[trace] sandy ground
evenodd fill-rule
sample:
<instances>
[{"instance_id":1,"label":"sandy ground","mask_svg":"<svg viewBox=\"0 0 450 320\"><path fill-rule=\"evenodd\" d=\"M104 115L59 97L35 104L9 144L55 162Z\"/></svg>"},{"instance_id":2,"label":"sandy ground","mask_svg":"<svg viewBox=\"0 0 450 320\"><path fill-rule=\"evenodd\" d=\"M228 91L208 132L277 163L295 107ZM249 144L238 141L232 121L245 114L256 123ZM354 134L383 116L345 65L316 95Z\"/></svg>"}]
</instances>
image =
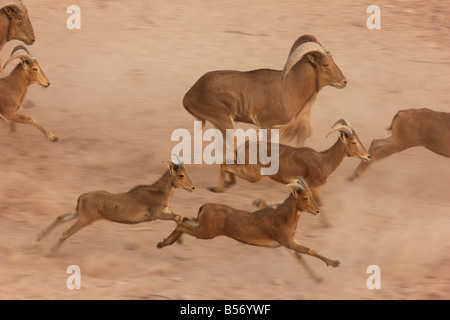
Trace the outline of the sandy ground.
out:
<instances>
[{"instance_id":1,"label":"sandy ground","mask_svg":"<svg viewBox=\"0 0 450 320\"><path fill-rule=\"evenodd\" d=\"M31 48L52 84L48 90L35 85L28 90L27 100L35 102L35 108L22 110L61 138L59 144L52 144L35 128L22 125L17 128L22 147L9 136L5 123L0 123L0 299L450 299L450 228L449 160L421 148L410 149L377 163L356 183L345 180L359 163L358 159L346 159L321 190L332 228L321 228L318 217L303 213L295 237L303 244L342 263L339 268L328 268L320 261L311 257L304 258L324 280L321 284L314 283L286 249L268 249L249 246L221 237L207 241L185 236L184 243L159 250L155 244L168 235L175 226L174 222L160 221L132 226L100 221L84 229L67 241L54 258L45 257L49 249L69 224L59 227L41 242L36 243L36 234L58 215L72 210L80 193L101 189L113 192L123 192L138 184L152 184L167 168L161 162L168 158L175 143L170 141L171 132L178 127L193 130L193 117L184 110L181 101L188 89L204 72L220 69L250 70L260 68L282 69L292 43L303 33L315 34L332 54L350 83L342 91L328 86L321 91L313 108L312 122L316 130L306 145L322 151L332 145L336 137L324 138L330 127L340 117L351 122L367 149L372 139L387 137L386 129L397 110L414 107L427 107L449 112L450 49L450 4L438 1L386 1L349 3L345 1L245 1L161 1L136 0L124 5L118 0L81 0L82 30L66 29L67 8L73 1L27 1L37 40ZM276 200L288 195L284 187L269 180L254 184L239 180L237 185L224 194L213 194L205 189L216 184L219 166L191 165L187 169L198 190L191 194L181 189L175 192L170 208L185 216L194 216L201 205L207 202L219 202L250 210L252 200L259 197ZM366 7L377 3L381 8L381 30L368 30ZM78 265L81 269L81 290L67 290L68 265ZM381 290L369 290L366 284L370 264L381 268ZM1 54L5 57L18 42L10 42Z\"/></svg>"}]
</instances>

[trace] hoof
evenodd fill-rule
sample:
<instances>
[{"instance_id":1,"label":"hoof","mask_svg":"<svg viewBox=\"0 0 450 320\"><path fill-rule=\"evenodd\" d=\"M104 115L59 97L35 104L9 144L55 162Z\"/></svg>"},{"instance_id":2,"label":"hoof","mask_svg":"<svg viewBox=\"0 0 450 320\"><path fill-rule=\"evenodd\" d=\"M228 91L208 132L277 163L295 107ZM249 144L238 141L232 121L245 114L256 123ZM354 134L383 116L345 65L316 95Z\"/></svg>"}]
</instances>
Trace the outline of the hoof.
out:
<instances>
[{"instance_id":1,"label":"hoof","mask_svg":"<svg viewBox=\"0 0 450 320\"><path fill-rule=\"evenodd\" d=\"M225 181L224 184L224 188L228 188L232 186L234 183L235 182L229 181Z\"/></svg>"},{"instance_id":2,"label":"hoof","mask_svg":"<svg viewBox=\"0 0 450 320\"><path fill-rule=\"evenodd\" d=\"M59 142L59 138L57 137L53 137L55 138L50 139L50 141L55 143Z\"/></svg>"},{"instance_id":3,"label":"hoof","mask_svg":"<svg viewBox=\"0 0 450 320\"><path fill-rule=\"evenodd\" d=\"M261 199L257 199L253 201L252 205L258 207L263 207L264 205L263 206L264 201Z\"/></svg>"},{"instance_id":4,"label":"hoof","mask_svg":"<svg viewBox=\"0 0 450 320\"><path fill-rule=\"evenodd\" d=\"M318 284L322 283L323 282L323 278L319 277L314 277L315 282Z\"/></svg>"},{"instance_id":5,"label":"hoof","mask_svg":"<svg viewBox=\"0 0 450 320\"><path fill-rule=\"evenodd\" d=\"M331 265L331 266L335 268L340 266L340 261L336 260L337 261L333 261Z\"/></svg>"},{"instance_id":6,"label":"hoof","mask_svg":"<svg viewBox=\"0 0 450 320\"><path fill-rule=\"evenodd\" d=\"M207 189L212 192L217 193L221 193L223 192L223 188L219 187L208 187Z\"/></svg>"},{"instance_id":7,"label":"hoof","mask_svg":"<svg viewBox=\"0 0 450 320\"><path fill-rule=\"evenodd\" d=\"M157 248L161 249L163 246L164 248L163 243L164 242L159 242L157 245Z\"/></svg>"}]
</instances>

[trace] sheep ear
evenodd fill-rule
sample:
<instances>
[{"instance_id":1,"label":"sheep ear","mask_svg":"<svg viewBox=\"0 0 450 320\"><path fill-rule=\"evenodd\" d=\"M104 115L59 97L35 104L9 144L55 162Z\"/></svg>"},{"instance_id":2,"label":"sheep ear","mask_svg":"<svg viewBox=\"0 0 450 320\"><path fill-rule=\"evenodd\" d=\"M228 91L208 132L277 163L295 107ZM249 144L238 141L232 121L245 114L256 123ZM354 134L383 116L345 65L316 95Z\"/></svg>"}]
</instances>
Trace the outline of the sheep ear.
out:
<instances>
[{"instance_id":1,"label":"sheep ear","mask_svg":"<svg viewBox=\"0 0 450 320\"><path fill-rule=\"evenodd\" d=\"M12 7L6 7L5 6L4 11L8 16L10 18L12 18L15 13L16 12L12 9L10 8Z\"/></svg>"},{"instance_id":2,"label":"sheep ear","mask_svg":"<svg viewBox=\"0 0 450 320\"><path fill-rule=\"evenodd\" d=\"M298 193L299 193L297 189L294 187L292 187L291 190L291 192L294 198L297 199L298 197Z\"/></svg>"},{"instance_id":3,"label":"sheep ear","mask_svg":"<svg viewBox=\"0 0 450 320\"><path fill-rule=\"evenodd\" d=\"M172 176L173 173L174 165L172 162L167 162L169 172Z\"/></svg>"},{"instance_id":4,"label":"sheep ear","mask_svg":"<svg viewBox=\"0 0 450 320\"><path fill-rule=\"evenodd\" d=\"M340 140L344 143L346 143L347 139L347 135L342 131L339 131L339 136Z\"/></svg>"},{"instance_id":5,"label":"sheep ear","mask_svg":"<svg viewBox=\"0 0 450 320\"><path fill-rule=\"evenodd\" d=\"M318 58L313 54L307 54L307 56L310 62L315 66L318 64Z\"/></svg>"}]
</instances>

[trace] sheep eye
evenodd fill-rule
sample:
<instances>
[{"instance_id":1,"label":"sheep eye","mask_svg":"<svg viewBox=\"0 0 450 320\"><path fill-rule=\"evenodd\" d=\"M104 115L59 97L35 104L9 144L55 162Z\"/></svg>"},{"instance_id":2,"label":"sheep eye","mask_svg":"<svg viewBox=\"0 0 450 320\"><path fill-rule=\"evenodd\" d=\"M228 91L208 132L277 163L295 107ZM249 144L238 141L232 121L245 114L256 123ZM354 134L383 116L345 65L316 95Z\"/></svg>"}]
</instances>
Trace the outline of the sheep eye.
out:
<instances>
[{"instance_id":1,"label":"sheep eye","mask_svg":"<svg viewBox=\"0 0 450 320\"><path fill-rule=\"evenodd\" d=\"M184 178L184 175L182 174L179 175L180 178Z\"/></svg>"},{"instance_id":2,"label":"sheep eye","mask_svg":"<svg viewBox=\"0 0 450 320\"><path fill-rule=\"evenodd\" d=\"M32 68L33 71L38 71L38 68Z\"/></svg>"}]
</instances>

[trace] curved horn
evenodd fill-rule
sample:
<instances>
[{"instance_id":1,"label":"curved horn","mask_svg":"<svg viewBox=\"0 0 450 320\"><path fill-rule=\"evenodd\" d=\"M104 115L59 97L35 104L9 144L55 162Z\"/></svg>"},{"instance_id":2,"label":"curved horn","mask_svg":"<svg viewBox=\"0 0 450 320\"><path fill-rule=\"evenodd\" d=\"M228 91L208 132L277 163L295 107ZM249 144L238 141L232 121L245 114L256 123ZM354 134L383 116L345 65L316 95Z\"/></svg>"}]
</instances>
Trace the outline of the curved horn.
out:
<instances>
[{"instance_id":1,"label":"curved horn","mask_svg":"<svg viewBox=\"0 0 450 320\"><path fill-rule=\"evenodd\" d=\"M17 45L12 51L10 56L11 56L16 52L20 50L24 50L29 55L32 57L34 56L30 53L30 52L25 46L21 45Z\"/></svg>"},{"instance_id":2,"label":"curved horn","mask_svg":"<svg viewBox=\"0 0 450 320\"><path fill-rule=\"evenodd\" d=\"M178 154L173 153L171 156L176 158L178 161L178 163L174 162L176 161L171 160L173 163L179 166L183 163L181 158L180 158Z\"/></svg>"},{"instance_id":3,"label":"curved horn","mask_svg":"<svg viewBox=\"0 0 450 320\"><path fill-rule=\"evenodd\" d=\"M0 1L0 10L1 10L7 7L13 7L20 11L23 11L23 3L19 0L6 0L8 1L2 0L4 1Z\"/></svg>"},{"instance_id":4,"label":"curved horn","mask_svg":"<svg viewBox=\"0 0 450 320\"><path fill-rule=\"evenodd\" d=\"M300 183L304 189L305 187L306 189L307 185L303 178L298 176L296 176L296 177L298 181L298 183Z\"/></svg>"},{"instance_id":5,"label":"curved horn","mask_svg":"<svg viewBox=\"0 0 450 320\"><path fill-rule=\"evenodd\" d=\"M318 52L325 56L326 58L327 54L325 48L320 44L316 42L306 42L296 47L295 44L290 52L282 74L281 80L282 82L294 65L303 58L303 56L310 52Z\"/></svg>"},{"instance_id":6,"label":"curved horn","mask_svg":"<svg viewBox=\"0 0 450 320\"><path fill-rule=\"evenodd\" d=\"M304 189L304 187L300 184L298 182L294 182L294 183L287 184L286 187L295 188L296 190L303 191Z\"/></svg>"},{"instance_id":7,"label":"curved horn","mask_svg":"<svg viewBox=\"0 0 450 320\"><path fill-rule=\"evenodd\" d=\"M351 124L347 121L344 119L340 119L336 121L333 125L333 127L337 125L337 124L341 124L350 127L348 128L352 128Z\"/></svg>"},{"instance_id":8,"label":"curved horn","mask_svg":"<svg viewBox=\"0 0 450 320\"><path fill-rule=\"evenodd\" d=\"M326 138L331 134L334 132L339 131L343 132L344 133L348 136L349 136L353 135L353 131L352 129L346 120L342 119L341 119L337 121L336 121L331 130L326 136Z\"/></svg>"},{"instance_id":9,"label":"curved horn","mask_svg":"<svg viewBox=\"0 0 450 320\"><path fill-rule=\"evenodd\" d=\"M3 67L4 70L8 64L14 60L20 58L20 59L24 59L29 63L33 63L34 61L34 60L31 56L25 54L21 55L16 55L9 58L6 62Z\"/></svg>"}]
</instances>

